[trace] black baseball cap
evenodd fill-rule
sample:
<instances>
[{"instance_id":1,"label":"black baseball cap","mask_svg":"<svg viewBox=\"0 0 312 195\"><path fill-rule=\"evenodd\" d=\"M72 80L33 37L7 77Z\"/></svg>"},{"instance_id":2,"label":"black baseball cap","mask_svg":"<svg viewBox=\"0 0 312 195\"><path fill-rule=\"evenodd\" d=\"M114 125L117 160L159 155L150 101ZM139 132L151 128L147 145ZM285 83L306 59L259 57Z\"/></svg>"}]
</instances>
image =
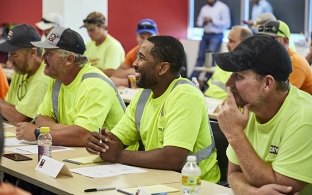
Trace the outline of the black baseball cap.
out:
<instances>
[{"instance_id":1,"label":"black baseball cap","mask_svg":"<svg viewBox=\"0 0 312 195\"><path fill-rule=\"evenodd\" d=\"M26 24L20 24L11 29L8 34L7 37L6 41L2 42L0 45L0 51L5 52L13 52L21 48L30 48L35 47L30 43L33 41L40 41L40 36L34 27L30 25Z\"/></svg>"},{"instance_id":2,"label":"black baseball cap","mask_svg":"<svg viewBox=\"0 0 312 195\"><path fill-rule=\"evenodd\" d=\"M37 47L42 48L49 49L58 48L73 52L78 54L82 54L85 52L86 48L83 39L80 34L75 31L68 28L57 26L58 27L54 27L48 35L45 41L31 42L31 44Z\"/></svg>"},{"instance_id":3,"label":"black baseball cap","mask_svg":"<svg viewBox=\"0 0 312 195\"><path fill-rule=\"evenodd\" d=\"M213 57L217 65L222 69L226 71L233 72L237 72L246 70L250 69L261 75L271 75L277 80L282 81L286 81L292 71L292 66L290 58L288 53L286 49L277 41L273 38L269 36L263 35L255 35L246 39L237 46L232 52L220 53L213 54Z\"/></svg>"}]
</instances>

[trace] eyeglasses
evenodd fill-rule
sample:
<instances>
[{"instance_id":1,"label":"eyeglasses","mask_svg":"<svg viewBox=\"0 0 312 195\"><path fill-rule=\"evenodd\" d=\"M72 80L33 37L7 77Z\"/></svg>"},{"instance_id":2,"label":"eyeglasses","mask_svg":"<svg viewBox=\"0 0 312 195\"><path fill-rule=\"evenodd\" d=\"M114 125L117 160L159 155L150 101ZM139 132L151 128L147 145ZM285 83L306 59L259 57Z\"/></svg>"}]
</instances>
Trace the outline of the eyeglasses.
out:
<instances>
[{"instance_id":1,"label":"eyeglasses","mask_svg":"<svg viewBox=\"0 0 312 195\"><path fill-rule=\"evenodd\" d=\"M26 79L25 77L19 85L18 84L17 96L19 101L21 101L24 97L26 95L27 89L27 85L28 81L27 78L28 80L27 76Z\"/></svg>"},{"instance_id":2,"label":"eyeglasses","mask_svg":"<svg viewBox=\"0 0 312 195\"><path fill-rule=\"evenodd\" d=\"M285 33L275 26L259 26L258 28L258 32L267 32L276 34L280 33L284 35L285 36L286 36Z\"/></svg>"},{"instance_id":3,"label":"eyeglasses","mask_svg":"<svg viewBox=\"0 0 312 195\"><path fill-rule=\"evenodd\" d=\"M155 26L154 26L150 24L138 24L138 27L136 28L141 29L155 29Z\"/></svg>"}]
</instances>

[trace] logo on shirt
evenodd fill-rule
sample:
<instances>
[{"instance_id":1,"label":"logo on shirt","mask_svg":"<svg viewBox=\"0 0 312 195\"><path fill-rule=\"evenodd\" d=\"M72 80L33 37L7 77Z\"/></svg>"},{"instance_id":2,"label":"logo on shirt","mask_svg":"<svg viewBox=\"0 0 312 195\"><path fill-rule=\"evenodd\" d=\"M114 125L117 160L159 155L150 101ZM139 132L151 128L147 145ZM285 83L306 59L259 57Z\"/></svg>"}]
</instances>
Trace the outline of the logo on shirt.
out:
<instances>
[{"instance_id":1,"label":"logo on shirt","mask_svg":"<svg viewBox=\"0 0 312 195\"><path fill-rule=\"evenodd\" d=\"M273 154L278 154L278 151L279 147L277 146L271 145L270 148L270 153Z\"/></svg>"}]
</instances>

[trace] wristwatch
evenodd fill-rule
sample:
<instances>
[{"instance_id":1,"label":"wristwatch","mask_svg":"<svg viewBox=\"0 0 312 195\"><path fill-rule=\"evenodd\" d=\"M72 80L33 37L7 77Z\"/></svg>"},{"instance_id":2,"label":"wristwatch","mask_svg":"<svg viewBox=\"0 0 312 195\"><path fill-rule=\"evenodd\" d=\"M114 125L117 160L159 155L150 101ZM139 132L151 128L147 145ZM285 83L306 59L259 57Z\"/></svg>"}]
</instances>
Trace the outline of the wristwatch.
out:
<instances>
[{"instance_id":1,"label":"wristwatch","mask_svg":"<svg viewBox=\"0 0 312 195\"><path fill-rule=\"evenodd\" d=\"M38 127L39 128L35 128L34 132L36 139L37 140L40 134L40 128Z\"/></svg>"}]
</instances>

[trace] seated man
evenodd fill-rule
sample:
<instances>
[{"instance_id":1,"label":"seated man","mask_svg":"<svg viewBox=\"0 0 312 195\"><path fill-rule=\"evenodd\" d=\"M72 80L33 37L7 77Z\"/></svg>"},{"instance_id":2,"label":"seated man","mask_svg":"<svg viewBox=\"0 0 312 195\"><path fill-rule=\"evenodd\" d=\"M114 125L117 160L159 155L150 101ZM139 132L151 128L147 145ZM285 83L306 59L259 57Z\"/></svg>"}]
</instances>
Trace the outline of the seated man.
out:
<instances>
[{"instance_id":1,"label":"seated man","mask_svg":"<svg viewBox=\"0 0 312 195\"><path fill-rule=\"evenodd\" d=\"M290 30L287 24L282 21L278 20L279 21L270 21L264 24L264 26L259 26L258 30L260 35L261 34L268 35L273 37L284 46L286 50L287 50L291 60L292 64L292 68L293 70L289 78L290 83L295 86L302 90L308 92L306 93L312 94L312 70L309 64L305 58L301 55L292 50L289 46L290 32Z\"/></svg>"},{"instance_id":2,"label":"seated man","mask_svg":"<svg viewBox=\"0 0 312 195\"><path fill-rule=\"evenodd\" d=\"M212 55L219 67L226 71L234 72L227 83L228 91L228 96L221 107L218 117L220 128L230 143L226 153L229 159L228 180L235 194L257 194L261 195L282 194L293 194L299 191L301 195L312 194L312 173L311 169L312 159L312 96L289 84L288 78L292 70L291 61L286 49L277 41L268 36L256 35L245 40L231 52Z\"/></svg>"},{"instance_id":3,"label":"seated man","mask_svg":"<svg viewBox=\"0 0 312 195\"><path fill-rule=\"evenodd\" d=\"M50 127L54 145L75 146L85 146L88 138L92 131L98 131L98 129L103 127L111 129L115 126L122 116L125 108L124 104L113 84L100 70L90 65L87 58L83 54L85 51L85 45L81 36L75 31L61 27L55 27L49 34L46 40L42 42L32 42L32 44L45 49L44 58L46 65L44 73L54 79L52 82L38 111L40 115L35 119L35 124L29 123L21 123L17 124L16 135L18 139L22 139L30 141L35 140L39 134L37 127L46 126Z\"/></svg>"},{"instance_id":4,"label":"seated man","mask_svg":"<svg viewBox=\"0 0 312 195\"><path fill-rule=\"evenodd\" d=\"M138 43L138 45L129 51L126 56L125 60L120 66L118 69L114 70L113 69L107 74L111 79L117 86L128 86L128 75L135 74L134 67L133 69L133 64L137 57L139 50L140 46L143 42L143 41L152 36L154 36L158 34L157 24L151 19L143 19L138 22L138 23L136 31L137 35L136 34L136 39Z\"/></svg>"},{"instance_id":5,"label":"seated man","mask_svg":"<svg viewBox=\"0 0 312 195\"><path fill-rule=\"evenodd\" d=\"M139 51L138 57L134 63L137 85L144 89L142 93L138 93L132 100L126 111L125 115L111 132L103 129L101 133L94 133L89 139L87 146L87 151L91 153L98 154L104 161L113 162L149 168L181 171L188 155L191 154L196 155L202 171L201 178L215 183L219 181L220 177L220 173L216 159L216 152L214 148L214 140L210 128L207 107L203 94L193 85L187 79L181 78L180 71L183 63L185 63L185 53L182 44L175 38L168 36L153 36L144 41ZM139 149L144 151L130 151L123 149L129 145L133 145L139 141L140 145Z\"/></svg>"},{"instance_id":6,"label":"seated man","mask_svg":"<svg viewBox=\"0 0 312 195\"><path fill-rule=\"evenodd\" d=\"M25 121L30 121L36 117L37 110L43 99L48 87L48 85L51 79L43 74L44 67L44 63L42 60L42 50L33 46L30 42L35 41L40 41L40 37L33 26L25 24L15 26L8 34L7 40L0 44L0 50L9 53L9 60L12 64L15 71L12 77L10 87L5 100L0 99L1 114L5 119L14 124Z\"/></svg>"},{"instance_id":7,"label":"seated man","mask_svg":"<svg viewBox=\"0 0 312 195\"><path fill-rule=\"evenodd\" d=\"M102 13L98 12L91 12L83 21L84 24L80 27L85 27L91 39L86 45L87 48L85 54L89 58L91 65L96 67L103 71L105 74L109 75L109 71L112 70L117 69L124 60L125 56L125 52L120 42L109 34L108 33L106 23L106 18Z\"/></svg>"},{"instance_id":8,"label":"seated man","mask_svg":"<svg viewBox=\"0 0 312 195\"><path fill-rule=\"evenodd\" d=\"M226 91L226 87L225 84L229 78L231 74L231 72L227 72L218 67L216 67L216 69L212 76L208 81L207 83L209 88L205 91L205 95L209 97L220 99L225 99L227 95ZM252 35L252 31L249 29L242 26L233 26L228 35L228 41L227 45L228 51L233 51L233 50L236 46L240 44L240 42L244 40Z\"/></svg>"}]
</instances>

